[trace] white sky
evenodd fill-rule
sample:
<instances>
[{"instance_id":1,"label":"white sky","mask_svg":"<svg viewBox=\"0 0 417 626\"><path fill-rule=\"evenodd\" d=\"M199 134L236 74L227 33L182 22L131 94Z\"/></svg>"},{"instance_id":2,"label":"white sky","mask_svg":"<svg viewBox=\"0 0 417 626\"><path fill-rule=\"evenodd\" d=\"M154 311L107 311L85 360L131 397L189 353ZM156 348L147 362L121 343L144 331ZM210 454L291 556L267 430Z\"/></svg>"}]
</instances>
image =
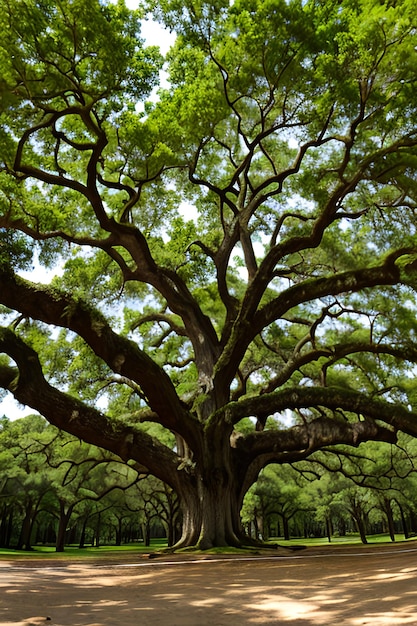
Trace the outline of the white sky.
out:
<instances>
[{"instance_id":1,"label":"white sky","mask_svg":"<svg viewBox=\"0 0 417 626\"><path fill-rule=\"evenodd\" d=\"M159 46L162 54L165 55L174 42L176 36L165 29L163 29L159 24L149 21L142 21L142 35L147 45L155 45Z\"/></svg>"}]
</instances>

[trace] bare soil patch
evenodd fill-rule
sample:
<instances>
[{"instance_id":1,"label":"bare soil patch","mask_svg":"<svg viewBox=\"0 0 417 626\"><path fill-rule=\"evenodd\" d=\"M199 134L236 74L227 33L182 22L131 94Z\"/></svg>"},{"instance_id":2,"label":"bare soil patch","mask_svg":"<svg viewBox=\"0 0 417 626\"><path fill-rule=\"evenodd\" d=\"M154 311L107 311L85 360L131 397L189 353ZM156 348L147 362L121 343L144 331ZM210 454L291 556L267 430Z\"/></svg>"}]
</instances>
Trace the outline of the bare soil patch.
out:
<instances>
[{"instance_id":1,"label":"bare soil patch","mask_svg":"<svg viewBox=\"0 0 417 626\"><path fill-rule=\"evenodd\" d=\"M296 552L281 550L249 556L218 556L168 555L153 559L142 557L116 557L106 560L51 560L29 559L0 560L0 626L170 626L241 626L245 625L352 626L366 625L379 626L417 625L417 545L410 543L387 546L310 548Z\"/></svg>"}]
</instances>

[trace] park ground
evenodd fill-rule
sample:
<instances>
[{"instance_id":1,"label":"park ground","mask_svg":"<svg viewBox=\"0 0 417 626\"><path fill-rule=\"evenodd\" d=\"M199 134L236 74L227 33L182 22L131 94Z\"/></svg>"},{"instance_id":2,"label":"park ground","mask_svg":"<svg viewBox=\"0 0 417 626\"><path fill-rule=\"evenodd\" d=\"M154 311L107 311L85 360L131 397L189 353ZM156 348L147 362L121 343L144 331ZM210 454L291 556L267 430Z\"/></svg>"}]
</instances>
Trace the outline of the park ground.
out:
<instances>
[{"instance_id":1,"label":"park ground","mask_svg":"<svg viewBox=\"0 0 417 626\"><path fill-rule=\"evenodd\" d=\"M294 552L280 548L260 554L241 555L165 555L154 558L144 555L119 555L104 559L63 559L43 560L38 558L0 559L0 626L216 626L272 625L295 626L390 626L417 625L417 542L386 545L312 547Z\"/></svg>"}]
</instances>

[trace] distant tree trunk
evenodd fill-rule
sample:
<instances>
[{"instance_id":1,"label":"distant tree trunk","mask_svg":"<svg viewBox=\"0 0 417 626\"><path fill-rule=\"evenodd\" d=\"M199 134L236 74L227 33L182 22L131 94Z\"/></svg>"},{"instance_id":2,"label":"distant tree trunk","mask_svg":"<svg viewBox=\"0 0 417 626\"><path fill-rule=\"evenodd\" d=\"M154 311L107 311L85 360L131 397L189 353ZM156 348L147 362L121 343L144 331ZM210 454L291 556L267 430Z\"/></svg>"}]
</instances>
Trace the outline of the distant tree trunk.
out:
<instances>
[{"instance_id":1,"label":"distant tree trunk","mask_svg":"<svg viewBox=\"0 0 417 626\"><path fill-rule=\"evenodd\" d=\"M277 518L277 537L280 537L281 536L281 532L280 521L278 517Z\"/></svg>"},{"instance_id":2,"label":"distant tree trunk","mask_svg":"<svg viewBox=\"0 0 417 626\"><path fill-rule=\"evenodd\" d=\"M6 545L6 532L8 516L7 513L7 508L3 507L1 516L0 529L0 547L9 547L7 546Z\"/></svg>"},{"instance_id":3,"label":"distant tree trunk","mask_svg":"<svg viewBox=\"0 0 417 626\"><path fill-rule=\"evenodd\" d=\"M166 528L167 540L168 546L170 546L174 545L175 541L175 523L173 519L171 519L164 523Z\"/></svg>"},{"instance_id":4,"label":"distant tree trunk","mask_svg":"<svg viewBox=\"0 0 417 626\"><path fill-rule=\"evenodd\" d=\"M57 535L56 542L56 552L63 552L65 547L65 543L66 531L74 508L73 504L66 509L65 503L62 501L60 501L60 515L58 525Z\"/></svg>"},{"instance_id":5,"label":"distant tree trunk","mask_svg":"<svg viewBox=\"0 0 417 626\"><path fill-rule=\"evenodd\" d=\"M346 523L344 519L343 518L339 518L337 526L338 526L338 532L341 537L346 535Z\"/></svg>"},{"instance_id":6,"label":"distant tree trunk","mask_svg":"<svg viewBox=\"0 0 417 626\"><path fill-rule=\"evenodd\" d=\"M331 542L332 534L332 528L331 521L329 517L326 517L326 529L328 541L329 543Z\"/></svg>"},{"instance_id":7,"label":"distant tree trunk","mask_svg":"<svg viewBox=\"0 0 417 626\"><path fill-rule=\"evenodd\" d=\"M97 518L97 521L95 533L95 547L98 548L100 547L100 542L101 522L101 515L99 511Z\"/></svg>"},{"instance_id":8,"label":"distant tree trunk","mask_svg":"<svg viewBox=\"0 0 417 626\"><path fill-rule=\"evenodd\" d=\"M284 540L290 540L289 523L289 522L288 518L284 515L282 516L283 528L283 532Z\"/></svg>"},{"instance_id":9,"label":"distant tree trunk","mask_svg":"<svg viewBox=\"0 0 417 626\"><path fill-rule=\"evenodd\" d=\"M388 498L384 498L383 503L383 508L387 519L388 525L388 529L391 541L395 543L395 527L392 509L391 502L392 501Z\"/></svg>"},{"instance_id":10,"label":"distant tree trunk","mask_svg":"<svg viewBox=\"0 0 417 626\"><path fill-rule=\"evenodd\" d=\"M413 510L411 509L409 509L409 513L410 527L411 531L414 535L417 534L417 516Z\"/></svg>"},{"instance_id":11,"label":"distant tree trunk","mask_svg":"<svg viewBox=\"0 0 417 626\"><path fill-rule=\"evenodd\" d=\"M146 547L150 546L150 522L151 521L147 520L141 524L142 535L144 544Z\"/></svg>"},{"instance_id":12,"label":"distant tree trunk","mask_svg":"<svg viewBox=\"0 0 417 626\"><path fill-rule=\"evenodd\" d=\"M178 539L177 534L177 525L179 514L179 500L177 495L174 490L164 483L163 487L163 491L159 492L162 497L158 499L159 508L154 503L155 509L159 511L159 518L164 528L167 540L168 546L173 546Z\"/></svg>"},{"instance_id":13,"label":"distant tree trunk","mask_svg":"<svg viewBox=\"0 0 417 626\"><path fill-rule=\"evenodd\" d=\"M61 514L58 524L57 536L56 541L56 552L63 552L64 550L65 542L65 538L66 526L65 519Z\"/></svg>"},{"instance_id":14,"label":"distant tree trunk","mask_svg":"<svg viewBox=\"0 0 417 626\"><path fill-rule=\"evenodd\" d=\"M264 538L265 540L269 540L273 534L273 519L270 517L268 517L267 521L264 525L264 530L265 534Z\"/></svg>"},{"instance_id":15,"label":"distant tree trunk","mask_svg":"<svg viewBox=\"0 0 417 626\"><path fill-rule=\"evenodd\" d=\"M407 539L409 538L408 526L404 511L401 505L397 502L400 514L404 538Z\"/></svg>"},{"instance_id":16,"label":"distant tree trunk","mask_svg":"<svg viewBox=\"0 0 417 626\"><path fill-rule=\"evenodd\" d=\"M260 536L260 530L258 521L259 519L257 508L254 509L253 519L253 523L255 539L258 540L259 540Z\"/></svg>"},{"instance_id":17,"label":"distant tree trunk","mask_svg":"<svg viewBox=\"0 0 417 626\"><path fill-rule=\"evenodd\" d=\"M368 543L367 541L365 525L363 518L359 515L355 516L354 515L354 520L355 524L360 536L361 541L364 545Z\"/></svg>"},{"instance_id":18,"label":"distant tree trunk","mask_svg":"<svg viewBox=\"0 0 417 626\"><path fill-rule=\"evenodd\" d=\"M122 542L123 521L123 518L119 517L121 518L117 518L117 523L115 529L115 545L117 546L121 546Z\"/></svg>"},{"instance_id":19,"label":"distant tree trunk","mask_svg":"<svg viewBox=\"0 0 417 626\"><path fill-rule=\"evenodd\" d=\"M13 518L14 512L13 507L8 513L7 507L4 507L3 510L0 527L0 547L9 548L10 544L13 526Z\"/></svg>"},{"instance_id":20,"label":"distant tree trunk","mask_svg":"<svg viewBox=\"0 0 417 626\"><path fill-rule=\"evenodd\" d=\"M140 536L140 531L136 529L136 525L130 523L125 527L124 536L124 543L130 543L136 538Z\"/></svg>"},{"instance_id":21,"label":"distant tree trunk","mask_svg":"<svg viewBox=\"0 0 417 626\"><path fill-rule=\"evenodd\" d=\"M32 550L31 542L31 538L33 526L35 515L35 508L30 504L25 511L25 515L23 520L19 537L17 545L17 550Z\"/></svg>"},{"instance_id":22,"label":"distant tree trunk","mask_svg":"<svg viewBox=\"0 0 417 626\"><path fill-rule=\"evenodd\" d=\"M80 537L79 544L79 548L81 549L85 547L86 535L86 530L88 521L88 517L85 517L82 524Z\"/></svg>"}]
</instances>

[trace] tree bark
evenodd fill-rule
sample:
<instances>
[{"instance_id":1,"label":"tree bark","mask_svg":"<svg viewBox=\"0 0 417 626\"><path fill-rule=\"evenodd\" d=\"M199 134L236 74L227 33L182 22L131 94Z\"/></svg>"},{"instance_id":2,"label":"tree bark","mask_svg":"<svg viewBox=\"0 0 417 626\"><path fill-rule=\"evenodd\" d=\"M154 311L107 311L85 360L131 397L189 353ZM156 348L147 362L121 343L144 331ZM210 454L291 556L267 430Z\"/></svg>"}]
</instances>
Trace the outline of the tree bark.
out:
<instances>
[{"instance_id":1,"label":"tree bark","mask_svg":"<svg viewBox=\"0 0 417 626\"><path fill-rule=\"evenodd\" d=\"M240 546L242 542L243 532L240 520L240 513L241 503L239 495L240 490L232 473L227 471L227 461L223 466L211 467L211 471L206 467L204 472L200 472L196 469L193 483L188 483L181 489L179 493L183 517L183 526L182 535L175 547L196 546L203 550L213 547L232 546Z\"/></svg>"}]
</instances>

